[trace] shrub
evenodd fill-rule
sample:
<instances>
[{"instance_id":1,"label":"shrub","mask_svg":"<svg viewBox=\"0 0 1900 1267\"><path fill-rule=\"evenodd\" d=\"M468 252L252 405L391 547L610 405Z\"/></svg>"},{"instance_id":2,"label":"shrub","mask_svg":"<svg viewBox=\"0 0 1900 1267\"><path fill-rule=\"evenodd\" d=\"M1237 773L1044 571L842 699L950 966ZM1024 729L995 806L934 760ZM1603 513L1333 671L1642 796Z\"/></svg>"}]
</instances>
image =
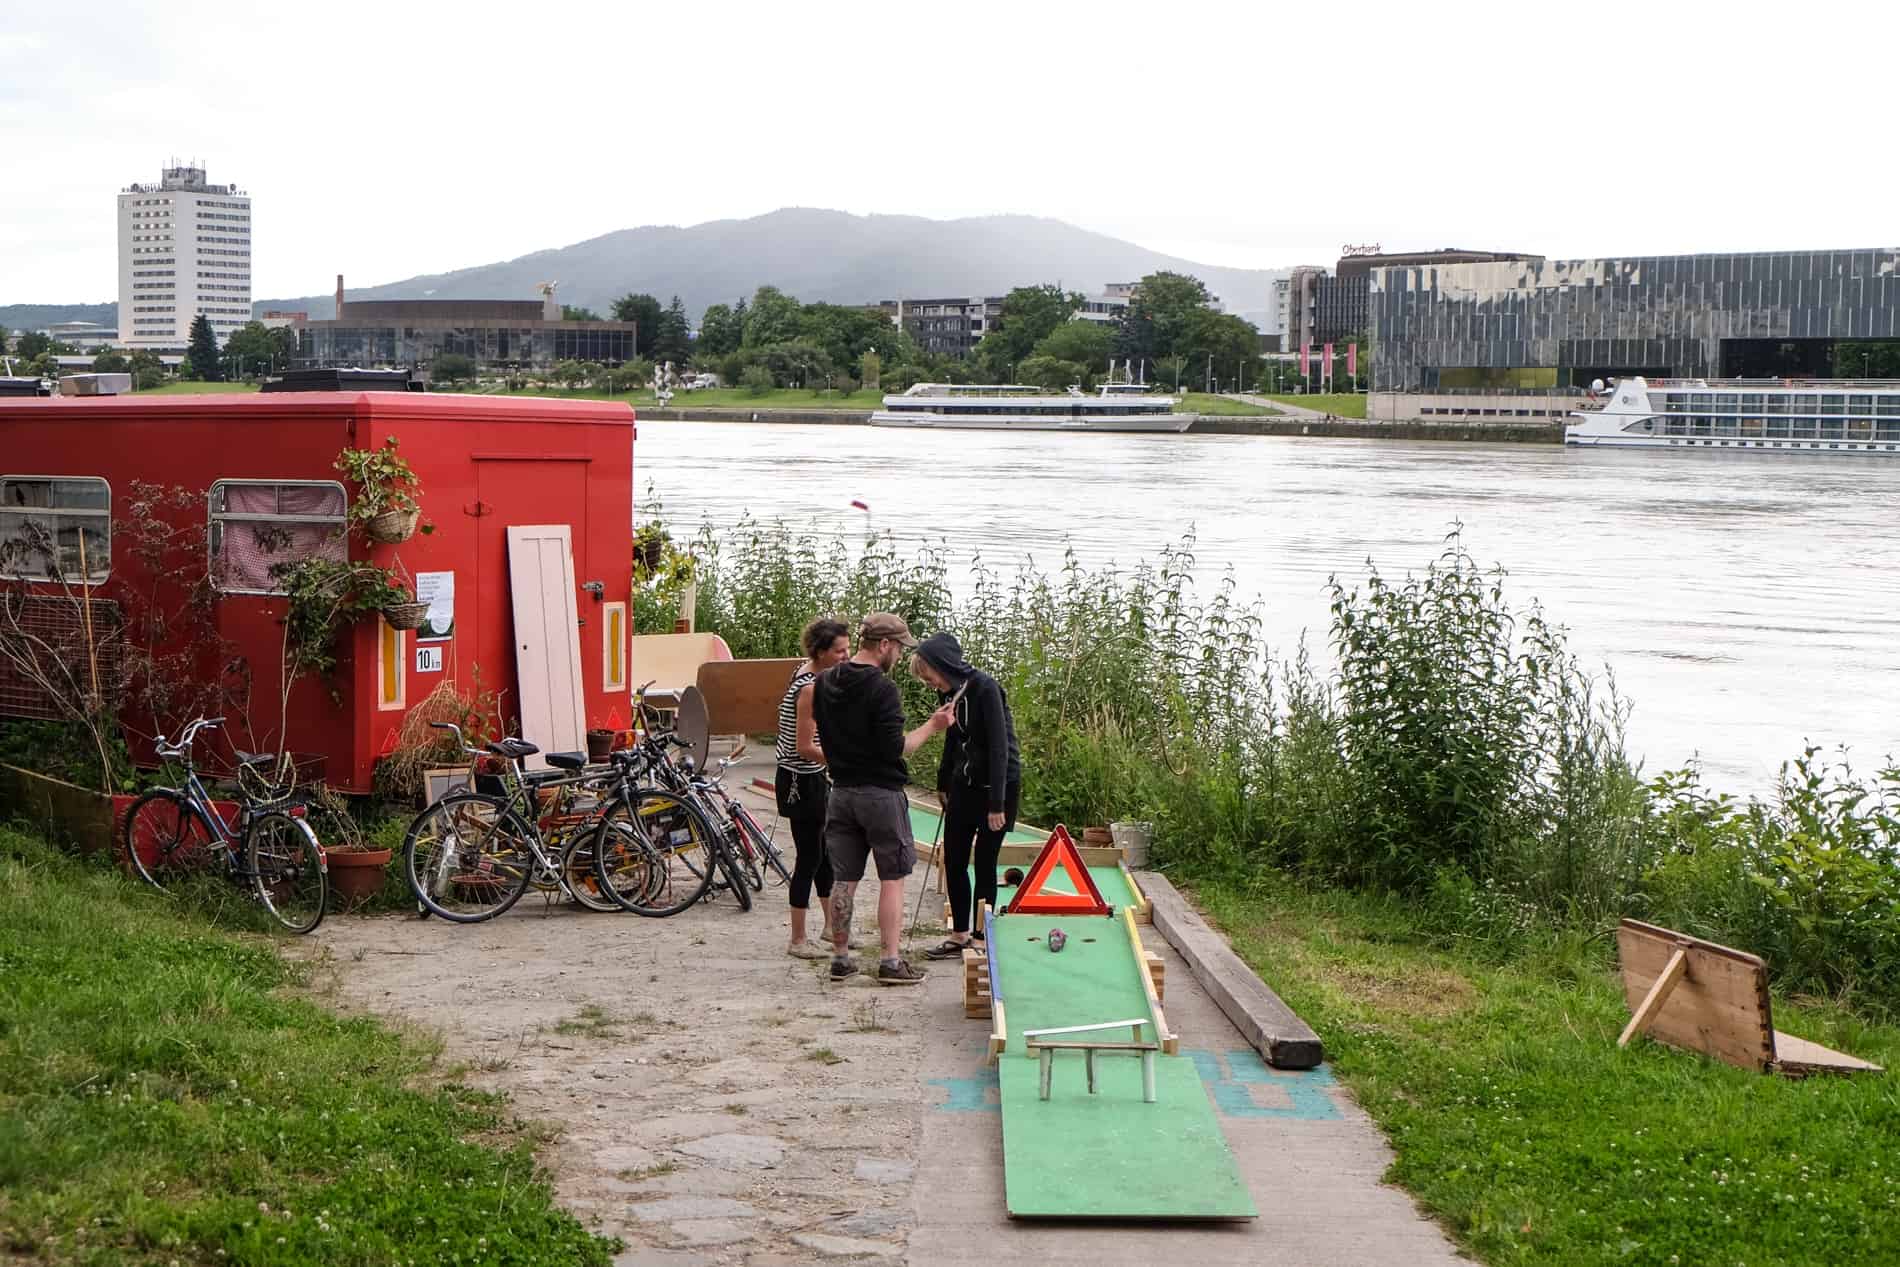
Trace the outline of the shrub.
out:
<instances>
[{"instance_id":1,"label":"shrub","mask_svg":"<svg viewBox=\"0 0 1900 1267\"><path fill-rule=\"evenodd\" d=\"M774 390L776 384L773 374L764 365L751 365L744 369L738 380L740 388L745 394L755 397L763 396Z\"/></svg>"}]
</instances>

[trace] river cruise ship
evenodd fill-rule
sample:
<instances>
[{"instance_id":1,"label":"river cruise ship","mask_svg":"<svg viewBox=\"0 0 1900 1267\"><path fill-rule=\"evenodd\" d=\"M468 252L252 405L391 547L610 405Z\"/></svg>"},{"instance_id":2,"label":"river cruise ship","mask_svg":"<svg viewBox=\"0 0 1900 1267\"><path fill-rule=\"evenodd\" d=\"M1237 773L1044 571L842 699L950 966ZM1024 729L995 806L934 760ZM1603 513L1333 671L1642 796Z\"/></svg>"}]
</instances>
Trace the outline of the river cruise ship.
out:
<instances>
[{"instance_id":1,"label":"river cruise ship","mask_svg":"<svg viewBox=\"0 0 1900 1267\"><path fill-rule=\"evenodd\" d=\"M870 415L873 426L1020 431L1116 432L1184 432L1199 418L1197 414L1175 412L1173 396L1151 394L1140 384L1108 384L1093 396L1072 387L1067 394L1048 394L1035 387L1007 385L962 385L919 383L901 395L885 396L882 409Z\"/></svg>"},{"instance_id":2,"label":"river cruise ship","mask_svg":"<svg viewBox=\"0 0 1900 1267\"><path fill-rule=\"evenodd\" d=\"M1873 454L1900 458L1900 381L1824 380L1671 380L1628 377L1615 384L1609 395L1572 413L1564 435L1567 444L1583 446L1764 450L1791 453Z\"/></svg>"}]
</instances>

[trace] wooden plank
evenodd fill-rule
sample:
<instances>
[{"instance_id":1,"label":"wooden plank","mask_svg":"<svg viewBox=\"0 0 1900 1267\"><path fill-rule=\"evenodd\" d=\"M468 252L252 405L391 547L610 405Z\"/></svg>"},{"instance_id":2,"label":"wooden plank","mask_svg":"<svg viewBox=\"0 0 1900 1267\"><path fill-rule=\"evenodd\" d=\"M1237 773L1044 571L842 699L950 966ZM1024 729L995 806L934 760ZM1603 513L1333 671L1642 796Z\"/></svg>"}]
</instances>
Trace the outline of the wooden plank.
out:
<instances>
[{"instance_id":1,"label":"wooden plank","mask_svg":"<svg viewBox=\"0 0 1900 1267\"><path fill-rule=\"evenodd\" d=\"M1776 1031L1773 1035L1776 1054L1777 1069L1784 1074L1798 1077L1813 1073L1831 1073L1884 1072L1882 1067L1795 1036Z\"/></svg>"},{"instance_id":2,"label":"wooden plank","mask_svg":"<svg viewBox=\"0 0 1900 1267\"><path fill-rule=\"evenodd\" d=\"M1618 1039L1617 1047L1625 1047L1633 1036L1642 1030L1665 1003L1683 976L1687 961L1688 949L1680 948L1673 955L1662 973L1655 980Z\"/></svg>"},{"instance_id":3,"label":"wooden plank","mask_svg":"<svg viewBox=\"0 0 1900 1267\"><path fill-rule=\"evenodd\" d=\"M1324 1054L1320 1037L1259 978L1230 948L1223 937L1207 925L1163 875L1145 873L1146 898L1152 903L1154 925L1186 962L1193 975L1229 1019L1270 1065L1287 1069L1309 1069L1320 1065Z\"/></svg>"},{"instance_id":4,"label":"wooden plank","mask_svg":"<svg viewBox=\"0 0 1900 1267\"><path fill-rule=\"evenodd\" d=\"M546 768L545 752L584 750L585 702L581 684L580 652L570 528L568 524L507 526L507 537L521 735L541 748L525 762L532 769Z\"/></svg>"},{"instance_id":5,"label":"wooden plank","mask_svg":"<svg viewBox=\"0 0 1900 1267\"><path fill-rule=\"evenodd\" d=\"M1150 977L1155 985L1157 996L1165 1001L1166 962L1162 957L1154 952L1148 951L1145 956Z\"/></svg>"},{"instance_id":6,"label":"wooden plank","mask_svg":"<svg viewBox=\"0 0 1900 1267\"><path fill-rule=\"evenodd\" d=\"M1148 968L1148 956L1143 946L1132 910L1124 908L1121 916L1133 951L1139 978L1152 1015L1157 1037L1165 1054L1176 1055L1179 1049L1179 1037L1170 1030L1163 1013L1159 994Z\"/></svg>"},{"instance_id":7,"label":"wooden plank","mask_svg":"<svg viewBox=\"0 0 1900 1267\"><path fill-rule=\"evenodd\" d=\"M1774 1067L1775 1051L1765 965L1759 957L1633 920L1623 920L1618 931L1619 956L1627 1005L1636 1012L1679 948L1688 950L1684 971L1669 1000L1648 1023L1645 1032L1656 1041L1695 1051L1737 1066L1766 1072Z\"/></svg>"},{"instance_id":8,"label":"wooden plank","mask_svg":"<svg viewBox=\"0 0 1900 1267\"><path fill-rule=\"evenodd\" d=\"M710 659L698 666L695 680L706 704L711 735L776 735L779 707L793 674L805 661L801 658L726 660Z\"/></svg>"},{"instance_id":9,"label":"wooden plank","mask_svg":"<svg viewBox=\"0 0 1900 1267\"><path fill-rule=\"evenodd\" d=\"M1147 899L1136 879L1124 860L1118 859L1116 864L1132 897L1132 905L1138 922L1144 924L1152 924L1152 905Z\"/></svg>"}]
</instances>

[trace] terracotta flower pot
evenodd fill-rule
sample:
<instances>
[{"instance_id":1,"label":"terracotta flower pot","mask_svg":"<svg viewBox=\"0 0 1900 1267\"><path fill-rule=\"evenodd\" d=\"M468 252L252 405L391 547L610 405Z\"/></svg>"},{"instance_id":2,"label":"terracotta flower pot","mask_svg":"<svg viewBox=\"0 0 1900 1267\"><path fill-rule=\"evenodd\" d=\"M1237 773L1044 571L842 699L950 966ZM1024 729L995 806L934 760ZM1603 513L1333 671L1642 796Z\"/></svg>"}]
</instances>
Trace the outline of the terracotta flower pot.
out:
<instances>
[{"instance_id":1,"label":"terracotta flower pot","mask_svg":"<svg viewBox=\"0 0 1900 1267\"><path fill-rule=\"evenodd\" d=\"M383 884L385 868L393 856L392 849L358 851L340 850L326 853L326 859L331 887L344 902L347 909L361 905L379 892Z\"/></svg>"},{"instance_id":2,"label":"terracotta flower pot","mask_svg":"<svg viewBox=\"0 0 1900 1267\"><path fill-rule=\"evenodd\" d=\"M1112 847L1113 839L1110 829L1106 827L1089 827L1084 829L1082 844L1088 847Z\"/></svg>"},{"instance_id":3,"label":"terracotta flower pot","mask_svg":"<svg viewBox=\"0 0 1900 1267\"><path fill-rule=\"evenodd\" d=\"M604 762L613 749L616 739L616 732L608 729L590 729L586 734L586 746L589 762Z\"/></svg>"}]
</instances>

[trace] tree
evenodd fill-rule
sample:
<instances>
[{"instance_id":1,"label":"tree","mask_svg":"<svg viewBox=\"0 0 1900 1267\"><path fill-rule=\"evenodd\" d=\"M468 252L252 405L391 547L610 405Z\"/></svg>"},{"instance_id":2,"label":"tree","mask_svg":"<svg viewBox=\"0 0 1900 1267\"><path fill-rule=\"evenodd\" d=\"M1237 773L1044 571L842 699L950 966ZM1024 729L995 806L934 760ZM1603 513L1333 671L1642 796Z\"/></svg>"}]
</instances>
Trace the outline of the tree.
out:
<instances>
[{"instance_id":1,"label":"tree","mask_svg":"<svg viewBox=\"0 0 1900 1267\"><path fill-rule=\"evenodd\" d=\"M46 334L38 332L24 332L15 340L14 355L25 360L32 360L51 349L53 341Z\"/></svg>"},{"instance_id":2,"label":"tree","mask_svg":"<svg viewBox=\"0 0 1900 1267\"><path fill-rule=\"evenodd\" d=\"M456 383L471 379L475 376L476 366L473 360L464 354L454 353L445 353L434 358L431 364L432 377L443 382Z\"/></svg>"},{"instance_id":3,"label":"tree","mask_svg":"<svg viewBox=\"0 0 1900 1267\"><path fill-rule=\"evenodd\" d=\"M1204 383L1209 372L1217 379L1237 379L1244 367L1250 366L1259 356L1259 332L1249 323L1237 317L1203 308L1187 314L1174 351L1186 361L1184 378Z\"/></svg>"},{"instance_id":4,"label":"tree","mask_svg":"<svg viewBox=\"0 0 1900 1267\"><path fill-rule=\"evenodd\" d=\"M293 367L299 351L299 338L296 330L288 326L280 326L269 329L269 337L271 345L271 367L275 370L285 370Z\"/></svg>"},{"instance_id":5,"label":"tree","mask_svg":"<svg viewBox=\"0 0 1900 1267\"><path fill-rule=\"evenodd\" d=\"M563 304L561 319L565 321L596 322L604 320L599 314L590 308Z\"/></svg>"},{"instance_id":6,"label":"tree","mask_svg":"<svg viewBox=\"0 0 1900 1267\"><path fill-rule=\"evenodd\" d=\"M149 390L162 384L165 376L165 369L162 361L157 354L147 349L135 349L128 356L128 368L134 376L134 385L137 390Z\"/></svg>"},{"instance_id":7,"label":"tree","mask_svg":"<svg viewBox=\"0 0 1900 1267\"><path fill-rule=\"evenodd\" d=\"M0 355L6 352L8 341L8 330L4 325L0 325Z\"/></svg>"},{"instance_id":8,"label":"tree","mask_svg":"<svg viewBox=\"0 0 1900 1267\"><path fill-rule=\"evenodd\" d=\"M662 309L658 300L651 295L643 293L628 293L615 300L612 307L613 318L617 321L638 323L635 337L636 357L650 359L659 331Z\"/></svg>"},{"instance_id":9,"label":"tree","mask_svg":"<svg viewBox=\"0 0 1900 1267\"><path fill-rule=\"evenodd\" d=\"M739 316L727 304L714 304L705 309L695 350L702 359L718 359L739 349L743 332Z\"/></svg>"},{"instance_id":10,"label":"tree","mask_svg":"<svg viewBox=\"0 0 1900 1267\"><path fill-rule=\"evenodd\" d=\"M859 366L863 388L868 391L879 390L881 383L882 359L874 347L864 350L859 362Z\"/></svg>"},{"instance_id":11,"label":"tree","mask_svg":"<svg viewBox=\"0 0 1900 1267\"><path fill-rule=\"evenodd\" d=\"M1158 361L1179 353L1177 346L1194 314L1209 310L1211 298L1204 284L1192 276L1163 271L1147 275L1137 284L1121 324L1117 355Z\"/></svg>"},{"instance_id":12,"label":"tree","mask_svg":"<svg viewBox=\"0 0 1900 1267\"><path fill-rule=\"evenodd\" d=\"M224 346L224 360L233 377L240 378L261 373L271 368L276 348L270 336L270 330L258 321L251 321L231 333Z\"/></svg>"},{"instance_id":13,"label":"tree","mask_svg":"<svg viewBox=\"0 0 1900 1267\"><path fill-rule=\"evenodd\" d=\"M800 304L798 300L769 285L760 287L755 293L744 321L742 346L747 348L762 347L789 342L800 336Z\"/></svg>"},{"instance_id":14,"label":"tree","mask_svg":"<svg viewBox=\"0 0 1900 1267\"><path fill-rule=\"evenodd\" d=\"M191 325L188 343L187 359L195 376L204 381L216 382L224 380L223 367L220 360L217 340L207 317L201 312L194 319Z\"/></svg>"},{"instance_id":15,"label":"tree","mask_svg":"<svg viewBox=\"0 0 1900 1267\"><path fill-rule=\"evenodd\" d=\"M773 374L764 366L755 364L745 369L740 375L739 386L749 396L757 397L762 396L773 390L776 384Z\"/></svg>"},{"instance_id":16,"label":"tree","mask_svg":"<svg viewBox=\"0 0 1900 1267\"><path fill-rule=\"evenodd\" d=\"M1059 286L1045 285L1014 288L1005 298L994 328L987 332L977 345L974 355L996 378L1005 378L1010 367L1031 355L1036 345L1073 316L1086 298L1079 293L1063 291Z\"/></svg>"},{"instance_id":17,"label":"tree","mask_svg":"<svg viewBox=\"0 0 1900 1267\"><path fill-rule=\"evenodd\" d=\"M1042 355L1031 355L1015 365L1016 381L1032 384L1052 392L1060 392L1084 378L1084 367L1079 363Z\"/></svg>"},{"instance_id":18,"label":"tree","mask_svg":"<svg viewBox=\"0 0 1900 1267\"><path fill-rule=\"evenodd\" d=\"M862 308L820 303L804 305L799 314L799 339L823 347L834 366L846 367L856 364L867 351L876 351L881 360L898 360L905 351L908 339L882 315Z\"/></svg>"},{"instance_id":19,"label":"tree","mask_svg":"<svg viewBox=\"0 0 1900 1267\"><path fill-rule=\"evenodd\" d=\"M1117 333L1114 326L1107 323L1072 319L1055 328L1032 350L1035 356L1077 363L1089 374L1106 373L1117 346Z\"/></svg>"},{"instance_id":20,"label":"tree","mask_svg":"<svg viewBox=\"0 0 1900 1267\"><path fill-rule=\"evenodd\" d=\"M92 368L95 373L129 373L131 366L127 358L115 349L103 348L95 356Z\"/></svg>"},{"instance_id":21,"label":"tree","mask_svg":"<svg viewBox=\"0 0 1900 1267\"><path fill-rule=\"evenodd\" d=\"M685 362L691 350L691 335L690 324L679 296L675 294L666 310L659 315L651 359L661 362L670 360L679 363Z\"/></svg>"}]
</instances>

